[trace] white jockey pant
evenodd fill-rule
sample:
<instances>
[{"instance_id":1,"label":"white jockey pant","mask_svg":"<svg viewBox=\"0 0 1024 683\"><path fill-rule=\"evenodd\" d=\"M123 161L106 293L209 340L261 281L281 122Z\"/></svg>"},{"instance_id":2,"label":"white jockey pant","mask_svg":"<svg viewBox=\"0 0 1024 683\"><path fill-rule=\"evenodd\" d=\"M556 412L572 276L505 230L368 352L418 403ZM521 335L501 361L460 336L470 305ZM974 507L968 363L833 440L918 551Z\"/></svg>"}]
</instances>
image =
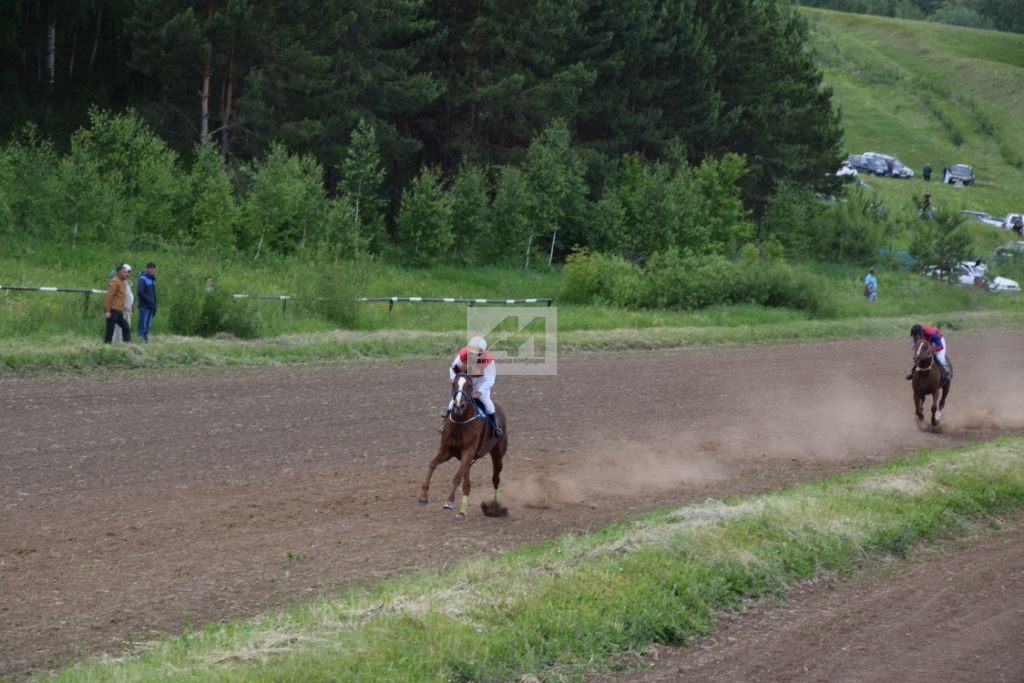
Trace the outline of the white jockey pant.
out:
<instances>
[{"instance_id":1,"label":"white jockey pant","mask_svg":"<svg viewBox=\"0 0 1024 683\"><path fill-rule=\"evenodd\" d=\"M495 413L495 407L490 397L490 393L493 387L496 377L492 366L484 376L473 378L473 391L479 393L479 399L484 406L486 412L489 414ZM448 409L451 410L454 406L454 398L449 402ZM451 372L452 378L454 380L454 372Z\"/></svg>"},{"instance_id":2,"label":"white jockey pant","mask_svg":"<svg viewBox=\"0 0 1024 683\"><path fill-rule=\"evenodd\" d=\"M943 349L935 351L934 354L935 357L942 366L944 368L948 371L949 370L949 366L946 359L946 352L948 349L948 345L943 339Z\"/></svg>"}]
</instances>

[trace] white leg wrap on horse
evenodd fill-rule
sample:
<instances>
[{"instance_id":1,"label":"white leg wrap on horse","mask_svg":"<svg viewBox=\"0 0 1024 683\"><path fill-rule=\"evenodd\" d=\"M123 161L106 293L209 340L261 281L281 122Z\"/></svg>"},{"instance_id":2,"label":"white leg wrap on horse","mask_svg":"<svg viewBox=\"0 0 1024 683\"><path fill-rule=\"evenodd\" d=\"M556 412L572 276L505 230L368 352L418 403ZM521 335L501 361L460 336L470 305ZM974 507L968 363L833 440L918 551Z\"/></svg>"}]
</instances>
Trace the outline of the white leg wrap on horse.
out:
<instances>
[{"instance_id":1,"label":"white leg wrap on horse","mask_svg":"<svg viewBox=\"0 0 1024 683\"><path fill-rule=\"evenodd\" d=\"M459 511L460 514L464 515L468 514L469 496L463 495L460 502Z\"/></svg>"}]
</instances>

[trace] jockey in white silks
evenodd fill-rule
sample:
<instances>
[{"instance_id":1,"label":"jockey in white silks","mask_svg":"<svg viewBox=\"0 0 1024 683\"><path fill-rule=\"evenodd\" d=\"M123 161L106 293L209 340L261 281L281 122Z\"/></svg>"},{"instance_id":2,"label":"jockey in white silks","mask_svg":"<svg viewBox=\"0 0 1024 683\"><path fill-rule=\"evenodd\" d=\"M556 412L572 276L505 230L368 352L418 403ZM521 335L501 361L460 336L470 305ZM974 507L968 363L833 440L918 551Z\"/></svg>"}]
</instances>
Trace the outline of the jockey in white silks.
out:
<instances>
[{"instance_id":1,"label":"jockey in white silks","mask_svg":"<svg viewBox=\"0 0 1024 683\"><path fill-rule=\"evenodd\" d=\"M473 397L479 399L483 406L489 423L494 430L494 435L500 437L503 433L496 423L494 404L490 397L496 376L496 369L493 354L487 350L487 341L483 338L478 336L472 338L467 345L460 350L449 367L450 380L454 381L457 374L462 373L470 375L473 380ZM454 406L454 398L449 402L446 412L446 416Z\"/></svg>"}]
</instances>

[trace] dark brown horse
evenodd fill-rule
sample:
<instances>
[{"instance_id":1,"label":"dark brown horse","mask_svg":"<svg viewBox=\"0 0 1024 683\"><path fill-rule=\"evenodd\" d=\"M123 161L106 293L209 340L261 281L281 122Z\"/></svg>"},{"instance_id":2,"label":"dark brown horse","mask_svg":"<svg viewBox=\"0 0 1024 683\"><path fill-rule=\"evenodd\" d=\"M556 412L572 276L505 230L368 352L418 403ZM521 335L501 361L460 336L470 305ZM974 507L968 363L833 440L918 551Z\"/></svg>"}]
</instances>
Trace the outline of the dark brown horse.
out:
<instances>
[{"instance_id":1,"label":"dark brown horse","mask_svg":"<svg viewBox=\"0 0 1024 683\"><path fill-rule=\"evenodd\" d=\"M451 493L443 505L444 509L453 510L456 491L461 482L463 494L455 520L464 520L468 512L470 485L469 471L473 463L485 454L490 453L492 464L493 500L481 504L484 512L487 516L502 516L508 511L498 503L500 476L508 443L507 428L504 412L499 406L495 406L497 423L504 432L501 437L495 437L486 416L473 399L473 378L467 374L459 374L453 379L451 393L454 406L445 420L438 452L429 464L418 501L420 505L427 505L429 484L435 468L440 464L454 458L459 459L459 467L454 477Z\"/></svg>"},{"instance_id":2,"label":"dark brown horse","mask_svg":"<svg viewBox=\"0 0 1024 683\"><path fill-rule=\"evenodd\" d=\"M928 339L917 339L913 346L914 362L912 384L914 396L916 418L920 421L924 419L923 407L926 396L931 395L932 399L932 413L931 424L933 428L939 425L947 396L950 389L950 382L943 383L939 364L932 353Z\"/></svg>"}]
</instances>

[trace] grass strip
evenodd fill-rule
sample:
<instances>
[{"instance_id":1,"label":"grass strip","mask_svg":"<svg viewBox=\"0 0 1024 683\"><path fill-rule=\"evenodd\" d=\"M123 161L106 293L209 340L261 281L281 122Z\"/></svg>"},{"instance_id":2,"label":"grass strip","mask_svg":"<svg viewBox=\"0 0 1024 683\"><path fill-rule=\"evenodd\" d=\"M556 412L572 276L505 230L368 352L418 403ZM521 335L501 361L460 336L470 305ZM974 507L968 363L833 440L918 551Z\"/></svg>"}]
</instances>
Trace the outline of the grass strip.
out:
<instances>
[{"instance_id":1,"label":"grass strip","mask_svg":"<svg viewBox=\"0 0 1024 683\"><path fill-rule=\"evenodd\" d=\"M403 577L252 621L213 625L153 644L135 656L116 661L82 664L54 676L59 681L195 680L466 681L512 680L527 673L549 680L577 679L592 671L615 665L622 653L641 650L652 643L681 644L714 628L713 610L738 606L745 598L783 591L788 583L827 571L845 572L878 555L902 556L910 546L1024 507L1024 439L1012 438L951 450L925 452L870 470L863 470L769 494L658 511L585 535L567 535L540 546L467 561L449 570Z\"/></svg>"},{"instance_id":2,"label":"grass strip","mask_svg":"<svg viewBox=\"0 0 1024 683\"><path fill-rule=\"evenodd\" d=\"M268 366L301 363L348 362L383 359L421 359L444 357L464 343L464 331L438 332L388 330L373 332L339 331L292 335L250 341L161 336L149 344L106 345L97 340L71 336L47 340L9 339L0 341L0 374L119 368L172 369L186 367ZM563 357L598 351L658 350L873 337L903 336L918 318L904 317L827 320L791 320L772 323L698 327L657 327L641 329L581 330L558 333L559 354ZM945 330L962 332L1024 329L1024 311L968 311L948 314L940 323Z\"/></svg>"}]
</instances>

